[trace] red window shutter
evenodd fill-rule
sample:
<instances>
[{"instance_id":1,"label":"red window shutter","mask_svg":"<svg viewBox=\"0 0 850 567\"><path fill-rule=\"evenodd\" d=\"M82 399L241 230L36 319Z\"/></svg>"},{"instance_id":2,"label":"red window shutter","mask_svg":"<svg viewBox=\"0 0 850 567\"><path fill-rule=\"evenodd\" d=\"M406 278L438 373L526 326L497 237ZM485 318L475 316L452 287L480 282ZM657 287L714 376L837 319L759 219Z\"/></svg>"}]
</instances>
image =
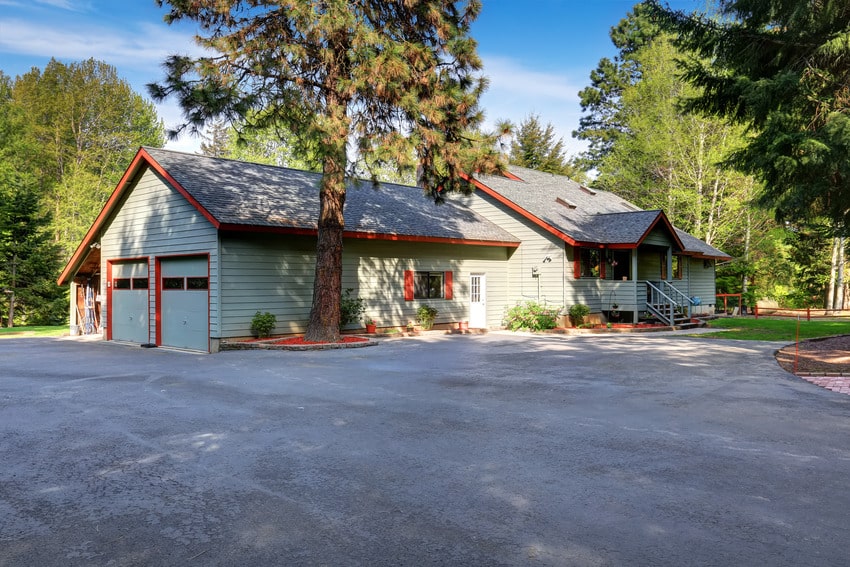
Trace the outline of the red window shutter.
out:
<instances>
[{"instance_id":1,"label":"red window shutter","mask_svg":"<svg viewBox=\"0 0 850 567\"><path fill-rule=\"evenodd\" d=\"M452 272L447 270L444 275L444 293L445 299L449 300L453 299L453 287Z\"/></svg>"},{"instance_id":2,"label":"red window shutter","mask_svg":"<svg viewBox=\"0 0 850 567\"><path fill-rule=\"evenodd\" d=\"M581 257L579 249L575 249L574 254L574 279L580 279L581 275Z\"/></svg>"},{"instance_id":3,"label":"red window shutter","mask_svg":"<svg viewBox=\"0 0 850 567\"><path fill-rule=\"evenodd\" d=\"M602 252L600 250L600 265L599 272L600 276L599 277L604 280L606 277L606 262Z\"/></svg>"},{"instance_id":4,"label":"red window shutter","mask_svg":"<svg viewBox=\"0 0 850 567\"><path fill-rule=\"evenodd\" d=\"M404 273L404 301L412 301L414 298L414 272L410 270L406 270Z\"/></svg>"}]
</instances>

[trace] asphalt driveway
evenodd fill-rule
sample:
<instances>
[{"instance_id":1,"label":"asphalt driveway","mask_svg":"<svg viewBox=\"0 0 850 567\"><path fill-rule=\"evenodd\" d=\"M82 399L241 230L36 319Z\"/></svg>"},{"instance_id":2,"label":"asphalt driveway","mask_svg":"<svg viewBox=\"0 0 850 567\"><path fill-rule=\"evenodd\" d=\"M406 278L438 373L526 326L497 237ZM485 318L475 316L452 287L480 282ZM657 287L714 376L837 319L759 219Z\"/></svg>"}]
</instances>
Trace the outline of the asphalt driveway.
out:
<instances>
[{"instance_id":1,"label":"asphalt driveway","mask_svg":"<svg viewBox=\"0 0 850 567\"><path fill-rule=\"evenodd\" d=\"M43 339L0 340L0 566L250 565L846 565L850 504L850 397L818 388L786 373L776 365L771 352L780 345L655 335L536 337L493 334L394 340L372 348L318 352L233 352L205 355L69 340Z\"/></svg>"}]
</instances>

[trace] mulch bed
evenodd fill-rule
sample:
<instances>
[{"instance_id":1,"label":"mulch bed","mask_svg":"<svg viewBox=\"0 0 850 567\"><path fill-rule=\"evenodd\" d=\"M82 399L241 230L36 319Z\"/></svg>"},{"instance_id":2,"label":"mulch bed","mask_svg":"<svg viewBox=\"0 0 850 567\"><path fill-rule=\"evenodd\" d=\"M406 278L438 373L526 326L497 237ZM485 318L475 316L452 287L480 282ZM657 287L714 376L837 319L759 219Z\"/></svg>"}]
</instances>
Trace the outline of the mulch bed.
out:
<instances>
[{"instance_id":1,"label":"mulch bed","mask_svg":"<svg viewBox=\"0 0 850 567\"><path fill-rule=\"evenodd\" d=\"M315 350L323 350L366 347L377 345L377 341L362 337L354 336L345 336L338 342L331 343L325 342L314 342L306 341L301 337L291 337L280 339L252 339L240 341L224 341L221 345L221 350L249 350L253 349L264 350L290 350L294 351Z\"/></svg>"},{"instance_id":2,"label":"mulch bed","mask_svg":"<svg viewBox=\"0 0 850 567\"><path fill-rule=\"evenodd\" d=\"M329 344L324 342L317 342L307 341L302 337L292 337L272 342L271 344L278 345L312 345ZM360 337L343 337L341 340L336 342L336 344L349 344L361 342L368 342L368 339Z\"/></svg>"},{"instance_id":3,"label":"mulch bed","mask_svg":"<svg viewBox=\"0 0 850 567\"><path fill-rule=\"evenodd\" d=\"M797 358L796 374L812 376L834 376L839 375L850 376L850 335L805 340L799 343L799 350ZM794 373L795 345L791 344L776 352L776 359L782 368L789 372Z\"/></svg>"}]
</instances>

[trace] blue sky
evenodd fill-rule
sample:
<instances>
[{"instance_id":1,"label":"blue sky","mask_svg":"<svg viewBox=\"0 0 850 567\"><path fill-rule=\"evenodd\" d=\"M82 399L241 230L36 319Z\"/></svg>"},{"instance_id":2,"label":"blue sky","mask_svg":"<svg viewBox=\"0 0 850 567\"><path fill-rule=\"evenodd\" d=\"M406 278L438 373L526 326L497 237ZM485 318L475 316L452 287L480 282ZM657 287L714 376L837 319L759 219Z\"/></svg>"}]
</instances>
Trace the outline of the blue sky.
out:
<instances>
[{"instance_id":1,"label":"blue sky","mask_svg":"<svg viewBox=\"0 0 850 567\"><path fill-rule=\"evenodd\" d=\"M531 113L539 114L543 122L551 122L565 142L569 153L579 152L583 146L571 137L581 115L578 92L589 83L589 75L602 57L613 57L616 53L608 36L609 29L626 15L637 0L484 0L482 13L473 29L491 86L481 101L490 125L498 119L509 119L518 123ZM0 0L0 70L13 77L27 72L33 67L43 68L52 56L66 63L92 57L113 64L138 93L148 97L144 85L162 79L161 62L171 53L199 53L191 40L195 27L190 23L168 26L162 21L167 9L157 7L154 0ZM156 107L167 126L180 121L179 111L173 103L168 101ZM187 135L167 147L195 152L200 141ZM705 7L705 0L675 0L670 3L673 7L689 11Z\"/></svg>"}]
</instances>

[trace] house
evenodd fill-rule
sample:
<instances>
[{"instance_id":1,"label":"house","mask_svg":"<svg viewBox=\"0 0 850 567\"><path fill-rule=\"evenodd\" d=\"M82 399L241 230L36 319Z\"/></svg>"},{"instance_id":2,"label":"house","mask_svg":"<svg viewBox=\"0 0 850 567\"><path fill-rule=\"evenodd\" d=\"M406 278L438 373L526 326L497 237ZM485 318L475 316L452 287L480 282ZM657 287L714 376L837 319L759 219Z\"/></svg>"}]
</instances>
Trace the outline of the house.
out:
<instances>
[{"instance_id":1,"label":"house","mask_svg":"<svg viewBox=\"0 0 850 567\"><path fill-rule=\"evenodd\" d=\"M643 211L610 193L589 189L562 177L514 167L506 177L483 176L472 179L477 190L436 205L417 187L363 183L350 185L344 212L343 286L365 300L368 315L384 326L402 326L415 317L417 307L426 303L438 309L437 324L468 320L470 327L499 327L506 309L520 301L533 300L563 306L584 302L595 312L609 315L615 303L625 319L635 320L645 312L672 319L674 311L710 309L715 302L714 263L729 256L672 226L662 211ZM70 286L95 288L104 339L216 352L222 339L250 336L250 320L259 309L277 315L276 333L303 333L310 315L320 174L142 147L60 276L58 284ZM72 300L72 325L78 311Z\"/></svg>"}]
</instances>

